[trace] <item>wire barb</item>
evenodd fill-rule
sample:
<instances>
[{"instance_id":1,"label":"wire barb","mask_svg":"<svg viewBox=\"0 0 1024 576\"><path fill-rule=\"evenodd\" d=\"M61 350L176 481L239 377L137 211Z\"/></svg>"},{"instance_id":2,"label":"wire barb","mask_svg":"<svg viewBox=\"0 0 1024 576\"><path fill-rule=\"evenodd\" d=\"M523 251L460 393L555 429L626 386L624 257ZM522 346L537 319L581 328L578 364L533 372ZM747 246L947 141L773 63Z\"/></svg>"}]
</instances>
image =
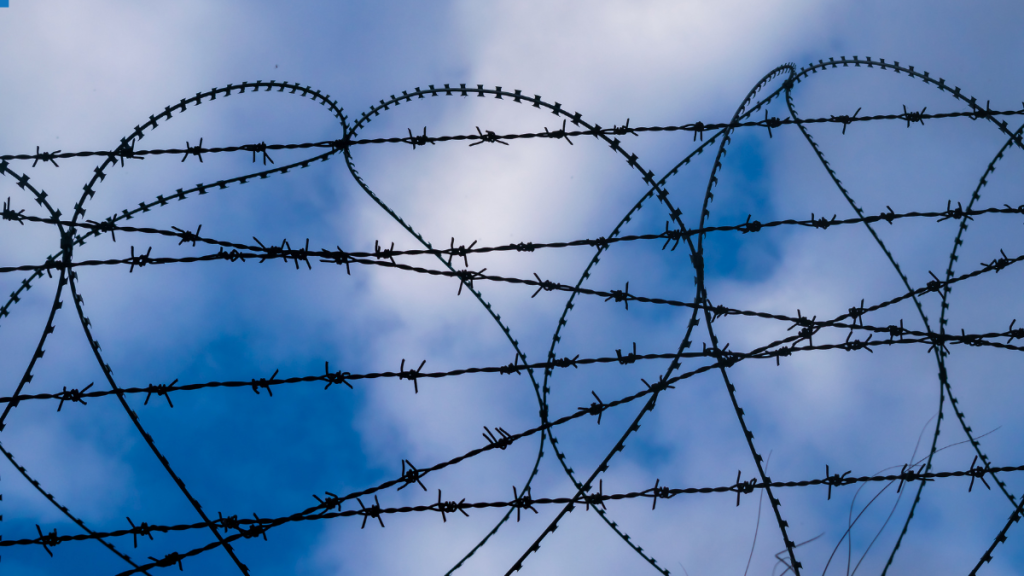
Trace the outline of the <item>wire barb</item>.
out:
<instances>
[{"instance_id":1,"label":"wire barb","mask_svg":"<svg viewBox=\"0 0 1024 576\"><path fill-rule=\"evenodd\" d=\"M471 147L484 143L499 143L507 146L508 143L499 139L495 132L488 130L484 132L477 126L476 128L479 135L478 141L468 145Z\"/></svg>"},{"instance_id":2,"label":"wire barb","mask_svg":"<svg viewBox=\"0 0 1024 576\"><path fill-rule=\"evenodd\" d=\"M411 380L414 384L414 392L418 395L418 378L422 376L421 371L427 360L423 360L418 368L414 370L405 370L404 367L405 359L402 359L400 369L397 375L399 379L406 379Z\"/></svg>"},{"instance_id":3,"label":"wire barb","mask_svg":"<svg viewBox=\"0 0 1024 576\"><path fill-rule=\"evenodd\" d=\"M194 155L202 164L203 160L202 158L203 146L203 139L201 138L199 142L195 147L191 146L189 141L186 141L186 150L180 162L185 162L189 154Z\"/></svg>"},{"instance_id":4,"label":"wire barb","mask_svg":"<svg viewBox=\"0 0 1024 576\"><path fill-rule=\"evenodd\" d=\"M59 167L55 160L56 155L61 154L61 149L51 153L49 152L40 152L40 147L36 145L36 151L35 158L33 162L32 167L34 168L39 161L48 162L52 163L55 167Z\"/></svg>"},{"instance_id":5,"label":"wire barb","mask_svg":"<svg viewBox=\"0 0 1024 576\"><path fill-rule=\"evenodd\" d=\"M858 108L856 112L852 116L846 115L834 116L830 116L830 120L843 124L842 134L845 135L845 131L848 125L857 120L857 116L862 108Z\"/></svg>"},{"instance_id":6,"label":"wire barb","mask_svg":"<svg viewBox=\"0 0 1024 576\"><path fill-rule=\"evenodd\" d=\"M262 153L263 164L265 166L268 160L272 165L274 162L267 153L267 145L264 141L260 143L242 146L241 149L252 152L252 162L256 163L256 153Z\"/></svg>"}]
</instances>

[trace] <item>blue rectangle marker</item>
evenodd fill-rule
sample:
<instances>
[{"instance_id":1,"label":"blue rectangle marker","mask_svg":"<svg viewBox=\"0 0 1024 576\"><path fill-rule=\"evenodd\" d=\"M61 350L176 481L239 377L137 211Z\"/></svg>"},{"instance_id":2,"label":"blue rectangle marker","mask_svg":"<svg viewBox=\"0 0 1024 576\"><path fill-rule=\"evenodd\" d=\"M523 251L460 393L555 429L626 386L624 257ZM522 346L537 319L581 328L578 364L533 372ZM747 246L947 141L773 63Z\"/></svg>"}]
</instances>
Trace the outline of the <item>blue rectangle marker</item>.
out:
<instances>
[{"instance_id":1,"label":"blue rectangle marker","mask_svg":"<svg viewBox=\"0 0 1024 576\"><path fill-rule=\"evenodd\" d=\"M9 0L0 0L0 8L5 8L9 7Z\"/></svg>"}]
</instances>

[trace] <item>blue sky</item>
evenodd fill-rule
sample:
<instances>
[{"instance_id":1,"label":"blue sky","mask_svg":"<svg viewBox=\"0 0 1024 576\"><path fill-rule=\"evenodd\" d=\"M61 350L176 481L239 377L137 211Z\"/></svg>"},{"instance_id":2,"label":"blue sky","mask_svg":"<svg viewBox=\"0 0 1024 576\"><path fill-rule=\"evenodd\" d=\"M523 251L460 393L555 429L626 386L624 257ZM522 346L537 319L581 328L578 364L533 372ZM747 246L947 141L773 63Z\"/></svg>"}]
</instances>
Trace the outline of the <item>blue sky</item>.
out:
<instances>
[{"instance_id":1,"label":"blue sky","mask_svg":"<svg viewBox=\"0 0 1024 576\"><path fill-rule=\"evenodd\" d=\"M400 91L446 83L522 89L604 126L727 122L752 86L775 66L857 54L913 65L999 109L1023 107L1021 8L1011 3L900 2L651 2L241 3L16 2L0 14L0 153L109 149L164 107L214 87L268 79L306 84L334 98L351 118ZM77 284L91 328L119 386L306 376L330 368L355 373L391 371L426 360L425 370L505 365L516 353L487 311L455 281L368 266L342 267L314 262L311 270L273 261L82 269ZM361 380L349 388L311 383L275 387L273 397L244 388L174 393L172 409L163 398L127 400L207 515L282 517L316 504L311 494L346 494L396 478L403 459L427 467L483 445L483 426L521 432L540 423L529 377L477 374L430 381ZM353 150L353 165L374 193L433 246L554 241L607 236L648 188L622 159L592 137L573 142L535 140L502 145L364 146ZM928 452L939 405L937 367L925 345L854 352L832 351L740 363L728 371L773 480L818 479L826 466L860 476L892 471ZM128 529L127 521L177 525L200 520L113 396L80 405L27 400L10 412L0 442L34 478L94 531ZM905 293L901 281L863 225L823 230L781 228L754 234L711 234L704 243L709 298L734 308L825 318ZM127 224L196 230L212 238L372 250L374 242L416 249L419 244L359 187L339 154L327 162L154 209ZM959 118L906 127L901 121L808 127L845 186L866 212L936 210L967 200L1006 137L990 124ZM475 510L440 523L436 513L391 515L360 530L360 517L293 523L233 546L255 574L446 573L501 520L503 510ZM686 380L664 394L602 478L606 492L726 485L757 474L721 377L713 372ZM733 494L675 497L650 510L647 499L608 503L609 518L672 574L742 573L777 574L783 542L770 506L755 491L736 506ZM798 128L737 131L723 163L709 224L853 214ZM846 524L885 484L863 487L778 489L782 513L798 548L806 572L830 570L881 572L910 509L888 486L859 521L847 550ZM899 574L969 572L1011 513L1006 497L960 478L928 484L892 567ZM327 140L343 136L338 119L308 98L264 92L203 102L148 133L138 146L149 148ZM1019 362L1012 351L955 346L946 362L953 391L994 465L1022 464ZM640 353L674 352L690 315L675 308L578 296L556 350L557 356L607 357L636 343ZM968 109L965 105L904 74L842 67L812 76L793 90L801 117ZM562 125L552 114L505 100L453 97L413 101L380 114L359 133L365 137L464 133L537 131ZM86 218L99 220L174 191L255 171L248 153L151 158L111 171L86 206ZM382 506L428 505L437 499L506 500L529 479L540 441L533 437L425 477L427 489L381 490ZM577 508L524 564L523 573L657 573L593 513ZM592 273L586 287L692 301L693 269L684 246L672 252L653 242L613 246ZM108 388L67 291L26 393ZM567 296L513 285L475 283L532 362L545 358ZM667 369L668 361L558 369L550 382L551 415L632 394ZM999 332L1023 314L1014 267L957 286L950 295L948 332ZM14 392L46 324L57 282L37 281L0 325L0 397ZM957 224L923 219L876 228L914 287L945 271ZM5 574L116 574L130 566L96 542L67 542L47 553L37 545L0 548ZM3 540L81 531L1 458ZM577 474L589 475L640 411L635 403L560 427L558 445ZM470 269L575 284L594 252L588 248L470 256ZM506 525L456 573L504 574L558 512L550 505ZM1020 216L995 214L972 222L955 270L962 274L1005 253L1019 256ZM68 158L54 165L11 162L70 215L98 161ZM1 223L2 266L37 263L59 250L59 237L49 225ZM623 144L659 178L696 147L690 133L622 136ZM182 256L208 253L166 238L120 232L76 248L75 259L127 257L130 248ZM714 157L710 149L665 183L687 226L696 226ZM206 545L214 536L206 529L110 542L139 562ZM748 350L790 334L776 321L729 317L714 326L731 350ZM1021 149L1008 151L983 190L980 206L1020 205ZM573 486L548 445L531 488L535 497L572 495ZM1018 574L1024 560L1017 526L983 573ZM218 548L183 562L186 573L241 573ZM664 207L649 203L623 229L623 233L659 233L669 217ZM902 304L864 318L867 324L923 326L914 307ZM2 177L0 196L33 215L46 215L12 178ZM960 443L935 455L936 470L966 469L974 452ZM939 448L967 440L946 403ZM0 294L16 290L24 275L0 274ZM1024 493L1019 473L1001 476L1015 496ZM313 154L273 152L275 167ZM843 341L845 331L822 332L814 342ZM929 318L938 318L938 299L922 299ZM768 107L772 117L790 114L781 100ZM409 257L409 264L438 267L429 257ZM692 339L707 341L703 320Z\"/></svg>"}]
</instances>

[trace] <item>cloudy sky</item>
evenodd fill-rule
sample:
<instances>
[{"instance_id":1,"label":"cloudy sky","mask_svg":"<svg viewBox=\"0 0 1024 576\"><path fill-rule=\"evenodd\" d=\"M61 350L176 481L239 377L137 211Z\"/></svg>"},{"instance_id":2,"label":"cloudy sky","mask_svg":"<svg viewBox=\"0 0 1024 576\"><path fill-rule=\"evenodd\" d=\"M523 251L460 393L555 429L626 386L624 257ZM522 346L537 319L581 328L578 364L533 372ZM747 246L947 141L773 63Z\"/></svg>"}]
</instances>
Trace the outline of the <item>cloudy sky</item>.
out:
<instances>
[{"instance_id":1,"label":"cloudy sky","mask_svg":"<svg viewBox=\"0 0 1024 576\"><path fill-rule=\"evenodd\" d=\"M350 124L392 94L448 83L523 91L605 127L728 122L751 89L775 67L857 55L916 67L999 111L1024 108L1024 11L1015 3L780 1L378 2L36 2L13 0L0 13L0 154L111 149L165 107L216 87L271 79L309 86L337 102ZM311 269L280 260L82 268L74 285L91 334L119 387L317 376L329 368L359 375L424 365L424 372L509 364L521 351L531 363L547 358L569 294L483 280L459 294L459 280L374 266L344 267L311 259ZM324 382L285 384L272 389L215 388L126 401L206 515L281 518L316 505L313 495L350 494L400 477L403 460L426 468L484 446L484 426L517 433L541 424L535 385L547 388L549 418L635 394L664 374L678 376L712 362L695 357L673 371L666 359L516 374L475 374L433 379L370 378L324 389ZM363 145L307 167L169 202L120 224L192 231L223 241L371 251L376 242L399 249L434 247L544 242L663 232L672 215L655 197L631 212L651 186L602 140L582 137L497 144ZM933 471L967 470L976 454L948 400L950 390L993 466L1022 465L1019 361L1012 350L950 345L941 421L939 367L927 344L904 344L857 351L819 351L738 363L727 372L768 475L777 482L821 478L826 470L866 477L924 463L934 442ZM895 554L918 487L892 484L773 489L805 573L893 573L968 573L1002 529L1014 506L988 475L991 490L964 477L928 482ZM649 497L608 503L605 517L577 507L524 563L522 573L658 573L611 525L671 574L781 574L789 557L770 500L759 489L736 503L735 494L680 495L651 507ZM202 521L114 395L78 403L24 400L7 415L0 443L40 486L94 531ZM711 233L702 242L708 298L729 308L825 319L903 295L908 289L870 230L859 224L821 229L787 226L751 234ZM990 121L955 118L908 126L904 120L806 127L849 195L865 213L939 211L969 200L1008 136ZM456 513L391 514L362 528L360 516L290 523L231 544L236 557L256 574L444 574L457 566L508 512L495 508ZM759 476L721 371L711 370L667 389L599 478L606 493L729 485ZM425 476L423 485L377 492L383 507L427 505L443 500L508 501L529 482L534 497L573 496L575 481L588 479L638 416L647 397L556 428L558 454L537 434ZM706 224L856 215L798 127L737 129L725 150ZM204 101L146 131L137 149L339 140L345 129L329 108L301 94L250 92ZM689 309L576 295L553 351L562 358L676 352L686 333ZM841 67L813 74L792 89L793 106L801 117L970 111L969 105L917 79L876 68ZM560 129L563 118L514 100L454 96L391 105L358 129L359 137L525 132ZM83 218L98 221L190 188L263 170L263 161L243 153L150 157L107 169ZM584 288L691 302L696 292L689 247L642 241L614 245L590 271ZM25 394L112 386L93 351L67 285ZM957 284L948 296L947 333L998 333L1024 314L1018 265ZM0 321L0 397L13 395L43 335L58 287L57 275L32 281ZM945 275L959 222L920 218L873 227L913 289ZM103 158L38 163L13 160L0 180L0 197L33 216L50 216L11 174L24 174L67 219ZM2 540L83 533L5 458L0 460ZM93 540L56 545L0 547L4 574L118 574L132 566ZM576 285L596 253L594 248L472 254L455 268ZM455 573L505 574L562 509L541 505L504 524ZM952 271L959 276L999 257L1022 255L1020 214L977 215L964 234ZM217 249L150 234L123 232L91 238L74 251L74 260L122 258L151 249L154 256L201 256ZM697 228L720 138L663 183L685 226ZM684 132L619 136L623 147L659 180L703 142ZM60 250L60 234L49 224L1 222L2 266L37 264ZM720 344L742 353L794 334L788 322L730 315L713 323ZM209 529L108 540L139 565L215 542ZM1011 147L988 174L975 208L1021 205L1022 150ZM937 329L942 305L935 293L864 315L865 325ZM1014 575L1024 564L1024 535L1016 525L981 573ZM192 574L242 573L218 546L181 563ZM315 157L321 150L272 151L273 168ZM0 273L0 295L18 290L28 272ZM1024 495L1020 472L999 475L1010 495ZM850 331L823 329L813 343L842 343ZM710 342L703 313L690 338L697 349ZM433 256L408 256L398 262L443 271ZM768 116L790 117L784 98L768 104ZM775 77L756 99L782 85Z\"/></svg>"}]
</instances>

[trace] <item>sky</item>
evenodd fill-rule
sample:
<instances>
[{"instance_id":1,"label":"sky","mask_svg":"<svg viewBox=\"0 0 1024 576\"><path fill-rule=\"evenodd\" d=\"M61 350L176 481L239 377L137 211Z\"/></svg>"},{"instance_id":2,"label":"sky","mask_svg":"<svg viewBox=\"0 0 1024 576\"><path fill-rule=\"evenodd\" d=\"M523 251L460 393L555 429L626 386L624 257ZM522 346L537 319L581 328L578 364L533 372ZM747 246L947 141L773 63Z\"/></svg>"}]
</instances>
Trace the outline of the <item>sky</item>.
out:
<instances>
[{"instance_id":1,"label":"sky","mask_svg":"<svg viewBox=\"0 0 1024 576\"><path fill-rule=\"evenodd\" d=\"M801 1L297 2L11 2L0 14L0 154L113 149L166 107L216 87L271 80L306 85L335 102L348 127L392 95L445 84L517 90L605 127L728 123L754 86L779 66L867 56L923 71L998 111L1024 108L1024 9L1013 3ZM35 278L0 319L0 398L12 396L45 335L23 394L134 387L318 376L326 369L363 375L414 368L438 372L557 358L676 353L687 332L691 309L556 291L480 279L462 288L457 278L310 259L310 267L276 259L79 268L73 287L63 286L51 333L45 334L60 276ZM538 433L428 474L417 484L375 492L381 507L426 506L443 501L509 502L528 485L533 498L571 497L611 453L606 470L594 476L605 494L734 485L738 479L811 480L830 472L872 477L931 462L932 471L967 470L979 450L996 466L1024 465L1018 360L1013 349L950 344L942 386L936 356L926 343L837 349L740 362L687 377L665 390L616 452L650 396L557 426L555 447ZM323 387L324 381L172 392L168 397L125 394L125 402L207 517L279 518L401 477L404 461L425 469L485 446L484 427L518 433L540 425L538 385L551 420L643 391L647 384L711 365L709 358L660 359L542 370L407 380L388 376ZM155 206L119 225L194 231L225 242L354 251L500 245L663 233L672 216L651 190L639 171L597 137L489 143L373 144L281 173ZM0 444L38 485L0 458L1 540L84 533L42 491L95 532L203 521L115 395L79 403L26 399L9 410ZM711 232L701 242L707 299L733 309L824 319L890 300L946 274L960 221L913 217L890 224L766 228L758 233ZM988 486L961 476L921 484L888 482L772 489L804 573L925 573L969 573L1005 525L1014 507L989 474ZM782 574L790 558L770 498L759 488L748 494L688 494L607 502L604 516L577 505L523 562L520 573L659 574L646 557L671 574ZM254 574L506 574L563 509L539 504L518 514L503 508L388 514L378 521L358 515L293 522L231 542L234 555ZM984 175L975 208L1020 206L1023 157L995 123L962 117L914 123L898 120L804 126L849 197L864 213L934 211L968 204ZM856 215L800 127L737 128L723 150L705 226ZM693 303L695 270L689 245L647 240L611 245L591 268L595 247L476 253L450 266L504 277L549 280L590 289ZM176 111L134 144L139 149L341 140L347 128L329 107L299 93L246 90ZM317 157L323 150L270 151L271 165L249 152L151 156L106 169L80 219L99 221L191 188ZM801 118L971 111L970 105L916 78L873 67L840 66L809 75L791 89L793 109ZM554 131L565 117L510 99L456 94L391 104L357 127L360 138ZM713 136L710 130L616 136L663 188L686 228L698 228L721 136L671 176L670 171ZM1018 264L957 283L948 295L947 334L1003 333L1023 312ZM103 157L12 162L0 178L0 198L30 216L50 215L11 174L23 174L68 219ZM0 546L3 574L118 574L133 567L94 539L43 546ZM986 214L969 221L953 262L954 276L1021 253L1019 214ZM211 255L217 248L143 232L118 231L74 247L74 260ZM39 264L62 248L54 225L1 221L0 267ZM792 322L730 314L712 324L720 346L743 353L793 335ZM139 565L217 542L209 528L107 540ZM864 315L865 325L938 330L942 301L934 292ZM1024 565L1024 533L1014 524L979 574L1017 574ZM242 574L233 557L217 546L180 563L191 574ZM0 295L18 291L29 272L0 273ZM446 271L437 257L396 256L399 264ZM696 351L711 343L704 313L688 338ZM842 344L851 331L824 327L812 342ZM1024 475L1009 471L998 476L1019 503ZM791 118L785 97L767 103L768 117ZM767 80L754 102L781 88L785 75ZM764 458L759 472L750 445Z\"/></svg>"}]
</instances>

